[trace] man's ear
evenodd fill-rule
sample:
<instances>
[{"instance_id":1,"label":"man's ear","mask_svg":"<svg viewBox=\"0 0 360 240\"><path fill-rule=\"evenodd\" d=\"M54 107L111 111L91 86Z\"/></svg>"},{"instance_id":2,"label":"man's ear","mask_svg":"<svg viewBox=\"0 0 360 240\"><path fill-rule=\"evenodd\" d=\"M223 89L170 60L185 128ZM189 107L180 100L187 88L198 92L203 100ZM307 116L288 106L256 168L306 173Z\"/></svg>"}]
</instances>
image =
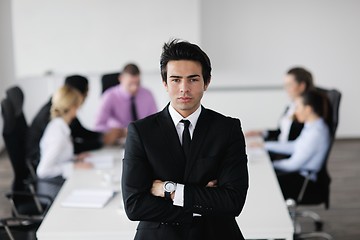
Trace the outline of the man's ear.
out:
<instances>
[{"instance_id":1,"label":"man's ear","mask_svg":"<svg viewBox=\"0 0 360 240\"><path fill-rule=\"evenodd\" d=\"M162 81L164 86L166 89L167 91L168 86L166 81Z\"/></svg>"},{"instance_id":2,"label":"man's ear","mask_svg":"<svg viewBox=\"0 0 360 240\"><path fill-rule=\"evenodd\" d=\"M205 86L204 84L204 91L206 91L208 87L209 86L211 81L211 77L210 77L208 82Z\"/></svg>"}]
</instances>

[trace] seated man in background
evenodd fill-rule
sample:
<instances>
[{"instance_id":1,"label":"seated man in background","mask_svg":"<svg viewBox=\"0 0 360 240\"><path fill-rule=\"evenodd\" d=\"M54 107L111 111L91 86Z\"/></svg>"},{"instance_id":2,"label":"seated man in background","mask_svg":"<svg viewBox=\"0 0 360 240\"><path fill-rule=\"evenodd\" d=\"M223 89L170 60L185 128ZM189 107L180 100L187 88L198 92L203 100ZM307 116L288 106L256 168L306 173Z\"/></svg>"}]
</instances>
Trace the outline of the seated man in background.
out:
<instances>
[{"instance_id":1,"label":"seated man in background","mask_svg":"<svg viewBox=\"0 0 360 240\"><path fill-rule=\"evenodd\" d=\"M128 124L139 119L141 119L157 112L156 104L153 96L150 91L140 86L140 69L134 64L127 64L124 68L119 76L119 81L121 84L107 89L102 96L100 108L96 121L95 129L98 131L107 131L112 128L118 128L123 129L126 133Z\"/></svg>"},{"instance_id":2,"label":"seated man in background","mask_svg":"<svg viewBox=\"0 0 360 240\"><path fill-rule=\"evenodd\" d=\"M70 124L71 134L74 144L74 152L77 153L101 148L104 144L107 145L113 144L121 135L121 131L118 129L112 129L105 133L95 132L85 129L81 124L79 120L75 117ZM46 127L50 120L50 111L52 104L51 98L40 110L34 118L32 123L29 128L26 141L26 156L36 164L40 157L40 149L39 144ZM65 79L65 84L78 90L82 94L84 102L88 92L88 81L85 77L77 75L69 76Z\"/></svg>"}]
</instances>

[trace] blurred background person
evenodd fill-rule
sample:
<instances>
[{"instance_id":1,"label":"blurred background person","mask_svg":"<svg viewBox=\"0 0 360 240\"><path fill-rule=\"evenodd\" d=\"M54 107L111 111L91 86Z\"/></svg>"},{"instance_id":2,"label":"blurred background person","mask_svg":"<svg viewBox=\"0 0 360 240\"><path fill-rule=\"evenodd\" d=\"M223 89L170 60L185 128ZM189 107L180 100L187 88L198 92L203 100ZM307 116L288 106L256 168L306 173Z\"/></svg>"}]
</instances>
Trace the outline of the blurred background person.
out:
<instances>
[{"instance_id":1,"label":"blurred background person","mask_svg":"<svg viewBox=\"0 0 360 240\"><path fill-rule=\"evenodd\" d=\"M140 69L134 64L130 63L125 66L118 78L120 83L119 85L110 88L105 91L102 96L100 108L97 116L95 130L105 132L112 128L118 128L122 129L123 136L126 136L127 131L127 127L130 122L138 120L157 112L157 108L154 97L150 91L142 87L141 88Z\"/></svg>"},{"instance_id":2,"label":"blurred background person","mask_svg":"<svg viewBox=\"0 0 360 240\"><path fill-rule=\"evenodd\" d=\"M310 90L297 97L295 102L296 108L295 113L298 121L305 124L301 133L296 140L286 142L274 141L265 142L264 146L269 151L283 155L283 158L273 161L273 165L277 173L279 183L285 199L291 198L296 199L304 182L305 177L311 172L308 188L311 189L317 182L317 174L321 169L324 163L327 152L329 150L331 137L328 123L328 117L329 107L327 98L321 92L314 90Z\"/></svg>"},{"instance_id":3,"label":"blurred background person","mask_svg":"<svg viewBox=\"0 0 360 240\"><path fill-rule=\"evenodd\" d=\"M290 102L286 108L284 113L281 117L278 124L278 129L261 131L252 131L246 132L246 136L262 136L265 141L276 141L285 142L291 140L295 140L299 136L302 129L304 125L296 119L295 114L295 99L305 92L314 89L314 84L312 74L307 70L300 67L290 68L285 76L284 81L284 88L290 98Z\"/></svg>"},{"instance_id":4,"label":"blurred background person","mask_svg":"<svg viewBox=\"0 0 360 240\"><path fill-rule=\"evenodd\" d=\"M120 129L111 129L104 133L91 131L83 127L78 118L75 117L70 124L71 134L74 145L74 153L79 153L100 148L105 145L109 145L114 144L116 140L120 137L121 133ZM46 127L50 120L50 110L52 106L52 100L50 99L40 110L34 118L29 128L26 143L26 154L27 158L32 160L35 168L40 158L40 148L39 144L41 137L42 137ZM78 75L67 76L65 80L65 85L70 86L76 89L81 93L83 101L82 100L81 105L85 100L87 96L89 87L88 86L88 81L85 77Z\"/></svg>"},{"instance_id":5,"label":"blurred background person","mask_svg":"<svg viewBox=\"0 0 360 240\"><path fill-rule=\"evenodd\" d=\"M65 85L56 91L52 98L51 115L51 121L47 125L40 141L40 161L36 171L37 176L41 179L49 179L59 184L50 186L48 184L45 189L38 189L38 191L54 197L60 189L64 179L70 176L74 168L82 168L87 169L92 168L92 164L82 161L86 154L74 155L74 145L71 139L71 133L70 124L76 116L78 108L79 108L83 101L83 95L77 90L67 85Z\"/></svg>"}]
</instances>

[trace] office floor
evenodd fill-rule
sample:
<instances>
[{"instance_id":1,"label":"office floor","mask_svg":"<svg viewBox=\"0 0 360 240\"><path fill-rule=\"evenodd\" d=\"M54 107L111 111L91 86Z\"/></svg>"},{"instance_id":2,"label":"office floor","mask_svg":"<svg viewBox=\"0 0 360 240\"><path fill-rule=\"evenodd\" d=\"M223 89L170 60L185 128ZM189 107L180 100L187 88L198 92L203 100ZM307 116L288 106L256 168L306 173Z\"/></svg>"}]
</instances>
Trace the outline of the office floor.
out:
<instances>
[{"instance_id":1,"label":"office floor","mask_svg":"<svg viewBox=\"0 0 360 240\"><path fill-rule=\"evenodd\" d=\"M360 140L337 140L334 145L329 162L329 170L332 177L330 209L325 210L323 206L307 207L305 208L313 210L320 214L325 223L323 230L332 235L334 239L347 240L360 239L360 164ZM0 218L10 216L10 207L3 194L8 191L12 178L12 172L6 151L0 154ZM303 230L312 230L312 225L303 221Z\"/></svg>"}]
</instances>

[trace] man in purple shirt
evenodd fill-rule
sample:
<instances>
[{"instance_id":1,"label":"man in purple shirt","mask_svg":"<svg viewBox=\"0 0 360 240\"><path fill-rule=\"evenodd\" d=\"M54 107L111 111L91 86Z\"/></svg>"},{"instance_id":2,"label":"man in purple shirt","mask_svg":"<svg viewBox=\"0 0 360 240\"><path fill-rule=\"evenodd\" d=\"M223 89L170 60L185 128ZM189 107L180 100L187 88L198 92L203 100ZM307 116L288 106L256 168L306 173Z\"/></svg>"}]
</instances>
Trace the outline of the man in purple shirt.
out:
<instances>
[{"instance_id":1,"label":"man in purple shirt","mask_svg":"<svg viewBox=\"0 0 360 240\"><path fill-rule=\"evenodd\" d=\"M153 96L150 91L140 86L140 69L134 64L127 64L124 68L119 76L119 80L120 84L114 87L108 89L103 93L99 112L96 121L95 129L98 131L105 132L113 128L119 128L124 130L124 136L126 136L127 128L129 123L148 116L158 111L157 110L156 104Z\"/></svg>"}]
</instances>

